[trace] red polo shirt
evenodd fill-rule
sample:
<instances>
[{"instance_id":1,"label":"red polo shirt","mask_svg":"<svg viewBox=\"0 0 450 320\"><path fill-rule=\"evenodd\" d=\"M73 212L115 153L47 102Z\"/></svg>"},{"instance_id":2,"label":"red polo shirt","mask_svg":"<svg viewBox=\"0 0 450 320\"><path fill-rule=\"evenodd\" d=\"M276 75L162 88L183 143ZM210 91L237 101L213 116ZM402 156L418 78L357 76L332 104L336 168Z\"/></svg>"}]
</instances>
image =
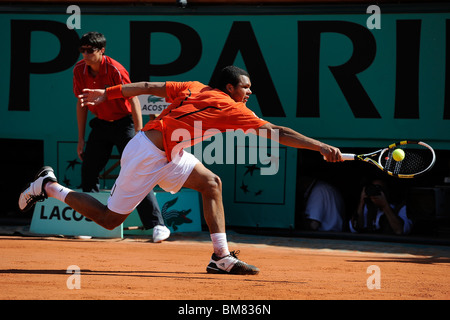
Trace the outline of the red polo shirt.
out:
<instances>
[{"instance_id":1,"label":"red polo shirt","mask_svg":"<svg viewBox=\"0 0 450 320\"><path fill-rule=\"evenodd\" d=\"M73 91L76 97L83 92L81 91L86 88L93 89L104 89L111 86L130 83L129 75L126 69L118 62L107 56L103 56L101 65L98 73L94 78L89 72L88 67L84 60L79 61L75 66L73 70ZM108 100L96 106L89 106L89 110L100 119L109 121L113 120L117 120L131 114L131 105L129 99L120 99Z\"/></svg>"}]
</instances>

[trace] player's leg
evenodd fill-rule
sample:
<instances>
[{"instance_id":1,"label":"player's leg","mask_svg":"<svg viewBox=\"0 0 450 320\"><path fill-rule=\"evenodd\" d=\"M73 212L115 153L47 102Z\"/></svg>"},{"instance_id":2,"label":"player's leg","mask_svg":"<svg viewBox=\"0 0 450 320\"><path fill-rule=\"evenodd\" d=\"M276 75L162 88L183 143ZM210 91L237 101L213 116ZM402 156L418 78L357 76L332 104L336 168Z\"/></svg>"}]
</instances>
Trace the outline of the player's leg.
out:
<instances>
[{"instance_id":1,"label":"player's leg","mask_svg":"<svg viewBox=\"0 0 450 320\"><path fill-rule=\"evenodd\" d=\"M73 209L94 222L108 230L112 230L122 224L128 216L130 214L122 214L116 213L108 209L108 207L93 197L88 194L79 192L71 191L66 195L64 202ZM48 183L45 188L46 191L49 197L55 197L54 192L58 192L59 184L55 183Z\"/></svg>"},{"instance_id":2,"label":"player's leg","mask_svg":"<svg viewBox=\"0 0 450 320\"><path fill-rule=\"evenodd\" d=\"M35 203L49 197L55 198L67 204L76 211L105 228L111 230L120 225L126 218L129 214L119 214L112 211L96 199L88 194L76 192L63 186L58 183L53 171L52 167L43 167L37 174L34 181L30 183L27 187L21 194L19 198L19 208L23 211L27 211L34 207Z\"/></svg>"},{"instance_id":3,"label":"player's leg","mask_svg":"<svg viewBox=\"0 0 450 320\"><path fill-rule=\"evenodd\" d=\"M155 186L158 182L158 177L152 173L167 162L164 152L160 151L155 147L151 150L151 144L143 134L138 134L128 143L122 155L120 172L108 200L108 205L106 206L88 194L76 192L64 187L56 182L57 180L51 167L45 167L40 170L33 181L27 187L21 194L19 198L19 206L22 211L26 211L32 208L36 202L44 199L49 196L57 199L66 203L79 213L94 221L107 229L112 229L120 225L142 200ZM140 174L145 171L149 174Z\"/></svg>"},{"instance_id":4,"label":"player's leg","mask_svg":"<svg viewBox=\"0 0 450 320\"><path fill-rule=\"evenodd\" d=\"M201 163L197 163L197 164L186 181L184 187L196 190L201 193L202 197L204 214L205 220L209 228L210 234L219 233L225 233L225 224L224 211L222 199L222 183L219 177L208 169Z\"/></svg>"},{"instance_id":5,"label":"player's leg","mask_svg":"<svg viewBox=\"0 0 450 320\"><path fill-rule=\"evenodd\" d=\"M224 210L222 198L222 183L219 177L205 167L202 163L197 163L190 175L184 184L184 187L196 190L202 194L203 209L205 220L208 226L213 244L214 252L207 267L207 273L243 274L255 274L259 273L259 269L240 260L236 256L237 252L229 252L225 230L225 223Z\"/></svg>"}]
</instances>

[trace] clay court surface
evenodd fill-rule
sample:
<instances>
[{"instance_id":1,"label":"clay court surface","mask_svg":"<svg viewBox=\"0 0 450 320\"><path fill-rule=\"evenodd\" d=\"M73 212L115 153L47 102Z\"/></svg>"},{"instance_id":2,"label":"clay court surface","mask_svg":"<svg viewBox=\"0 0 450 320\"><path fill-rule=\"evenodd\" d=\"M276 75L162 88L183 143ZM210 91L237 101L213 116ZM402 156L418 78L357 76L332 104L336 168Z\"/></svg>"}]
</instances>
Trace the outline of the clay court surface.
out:
<instances>
[{"instance_id":1,"label":"clay court surface","mask_svg":"<svg viewBox=\"0 0 450 320\"><path fill-rule=\"evenodd\" d=\"M0 236L0 300L45 300L49 299L64 300L98 299L197 300L373 300L450 299L450 248L446 246L357 241L253 236L229 232L230 250L240 249L240 259L260 267L261 273L255 276L212 275L205 272L212 250L209 235L203 232L188 234L173 234L169 240L157 245L146 238L102 239L87 240L53 237ZM72 274L67 274L67 268L73 265L80 267L80 289L68 289L67 281ZM379 266L381 289L368 289L367 280L373 274L368 272L368 268L373 265Z\"/></svg>"}]
</instances>

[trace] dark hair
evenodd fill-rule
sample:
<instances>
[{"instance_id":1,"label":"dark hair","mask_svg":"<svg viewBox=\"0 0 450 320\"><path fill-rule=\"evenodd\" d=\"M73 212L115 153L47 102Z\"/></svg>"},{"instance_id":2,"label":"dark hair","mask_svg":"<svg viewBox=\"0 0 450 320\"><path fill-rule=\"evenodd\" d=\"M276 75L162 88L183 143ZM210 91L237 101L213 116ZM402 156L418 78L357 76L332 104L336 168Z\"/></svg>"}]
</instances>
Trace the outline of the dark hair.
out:
<instances>
[{"instance_id":1,"label":"dark hair","mask_svg":"<svg viewBox=\"0 0 450 320\"><path fill-rule=\"evenodd\" d=\"M81 37L80 41L79 46L91 46L94 48L102 49L102 48L106 47L106 39L104 35L98 32L88 32Z\"/></svg>"},{"instance_id":2,"label":"dark hair","mask_svg":"<svg viewBox=\"0 0 450 320\"><path fill-rule=\"evenodd\" d=\"M226 87L227 84L233 84L231 85L236 86L239 84L240 78L243 75L249 77L249 76L248 72L242 69L235 66L227 66L221 70L218 76L215 87L225 92L227 92Z\"/></svg>"}]
</instances>

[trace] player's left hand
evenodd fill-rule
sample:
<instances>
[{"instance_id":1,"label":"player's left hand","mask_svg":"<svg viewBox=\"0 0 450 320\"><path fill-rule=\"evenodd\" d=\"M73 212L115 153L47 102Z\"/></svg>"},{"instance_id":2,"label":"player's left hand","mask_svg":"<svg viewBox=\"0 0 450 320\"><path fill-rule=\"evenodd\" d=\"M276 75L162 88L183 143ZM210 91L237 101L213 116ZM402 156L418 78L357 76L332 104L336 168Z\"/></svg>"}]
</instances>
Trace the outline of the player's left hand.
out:
<instances>
[{"instance_id":1,"label":"player's left hand","mask_svg":"<svg viewBox=\"0 0 450 320\"><path fill-rule=\"evenodd\" d=\"M79 95L78 96L81 102L81 106L83 107L88 106L94 106L99 104L107 100L105 89L83 89L83 93Z\"/></svg>"}]
</instances>

